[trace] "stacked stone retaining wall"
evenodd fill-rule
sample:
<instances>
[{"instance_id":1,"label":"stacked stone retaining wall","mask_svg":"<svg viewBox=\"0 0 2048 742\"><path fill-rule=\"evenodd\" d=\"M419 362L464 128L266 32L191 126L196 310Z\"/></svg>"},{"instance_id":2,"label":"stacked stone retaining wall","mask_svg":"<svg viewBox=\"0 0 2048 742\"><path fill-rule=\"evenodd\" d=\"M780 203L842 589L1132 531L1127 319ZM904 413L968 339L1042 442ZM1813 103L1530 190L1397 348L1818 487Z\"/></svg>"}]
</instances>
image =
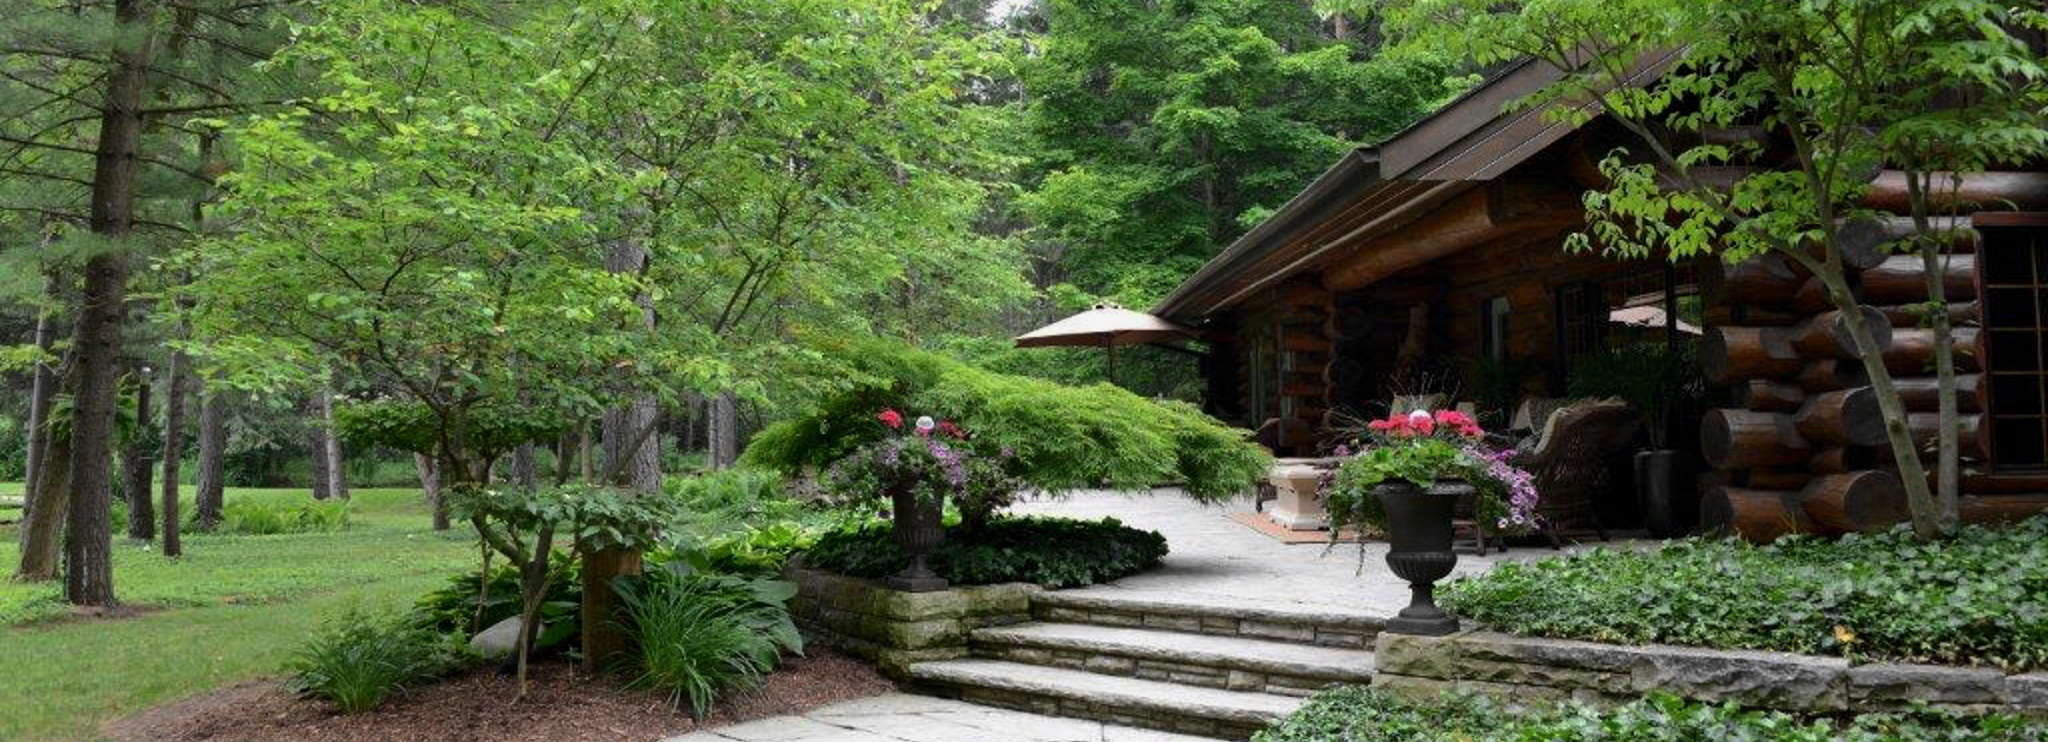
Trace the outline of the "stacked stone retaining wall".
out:
<instances>
[{"instance_id":1,"label":"stacked stone retaining wall","mask_svg":"<svg viewBox=\"0 0 2048 742\"><path fill-rule=\"evenodd\" d=\"M1030 620L1031 596L1041 588L1023 583L965 587L922 593L907 593L888 589L876 581L793 567L784 576L797 584L798 594L789 602L794 620L812 640L876 663L886 675L902 679L910 663L967 656L969 639L973 629L1019 623Z\"/></svg>"},{"instance_id":2,"label":"stacked stone retaining wall","mask_svg":"<svg viewBox=\"0 0 2048 742\"><path fill-rule=\"evenodd\" d=\"M1384 633L1377 635L1373 685L1407 693L1433 695L1453 686L1519 701L1537 700L1617 703L1657 691L1708 702L1732 701L1747 706L1802 712L1829 712L1898 709L1917 702L1955 711L2017 710L2048 714L2048 672L2010 674L1995 668L1880 663L1853 665L1846 659L1761 651L1733 651L1659 645L1629 646L1468 631L1438 638Z\"/></svg>"}]
</instances>

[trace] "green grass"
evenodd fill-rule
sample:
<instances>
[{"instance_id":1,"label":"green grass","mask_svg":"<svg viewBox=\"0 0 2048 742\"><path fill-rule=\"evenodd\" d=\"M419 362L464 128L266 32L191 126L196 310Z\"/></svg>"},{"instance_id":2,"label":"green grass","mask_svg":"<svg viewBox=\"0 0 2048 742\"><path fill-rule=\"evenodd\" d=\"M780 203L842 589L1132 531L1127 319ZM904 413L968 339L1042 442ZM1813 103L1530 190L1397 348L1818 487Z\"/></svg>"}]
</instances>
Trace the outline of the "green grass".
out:
<instances>
[{"instance_id":1,"label":"green grass","mask_svg":"<svg viewBox=\"0 0 2048 742\"><path fill-rule=\"evenodd\" d=\"M168 559L155 549L116 540L115 592L125 604L162 608L131 618L66 620L57 585L0 583L0 627L0 674L0 740L92 740L104 721L205 689L278 673L283 662L322 622L355 607L373 610L404 607L460 569L474 568L477 552L466 530L433 534L416 490L354 490L350 528L343 532L265 536L188 535L183 558ZM309 497L304 490L228 490L229 500ZM19 557L16 533L0 527L0 568L10 569Z\"/></svg>"}]
</instances>

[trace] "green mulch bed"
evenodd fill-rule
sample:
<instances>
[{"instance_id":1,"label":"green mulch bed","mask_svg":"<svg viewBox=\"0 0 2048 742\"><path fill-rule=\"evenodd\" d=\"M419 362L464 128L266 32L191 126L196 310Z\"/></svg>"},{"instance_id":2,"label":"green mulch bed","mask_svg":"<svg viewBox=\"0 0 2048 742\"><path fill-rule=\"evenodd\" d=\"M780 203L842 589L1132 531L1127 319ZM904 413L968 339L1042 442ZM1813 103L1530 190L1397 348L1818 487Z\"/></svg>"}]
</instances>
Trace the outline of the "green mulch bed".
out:
<instances>
[{"instance_id":1,"label":"green mulch bed","mask_svg":"<svg viewBox=\"0 0 2048 742\"><path fill-rule=\"evenodd\" d=\"M1761 649L1858 658L1965 665L1993 665L2016 671L2048 667L2048 515L2005 527L1968 527L1952 539L1922 544L1903 531L1874 536L1852 535L1837 539L1789 538L1764 547L1727 539L1685 539L1651 550L1603 549L1526 564L1504 564L1482 575L1454 581L1445 588L1442 602L1459 615L1493 628L1520 634L1623 643L1660 643L1732 649Z\"/></svg>"},{"instance_id":2,"label":"green mulch bed","mask_svg":"<svg viewBox=\"0 0 2048 742\"><path fill-rule=\"evenodd\" d=\"M1317 694L1307 705L1256 734L1254 742L1655 742L1697 742L1729 740L1748 742L2031 742L2048 739L2048 724L2011 715L1965 717L1933 713L1863 714L1850 718L1802 717L1776 711L1757 711L1685 701L1669 696L1656 696L1608 709L1574 705L1548 709L1507 708L1479 697L1452 695L1420 701L1361 686L1343 686Z\"/></svg>"}]
</instances>

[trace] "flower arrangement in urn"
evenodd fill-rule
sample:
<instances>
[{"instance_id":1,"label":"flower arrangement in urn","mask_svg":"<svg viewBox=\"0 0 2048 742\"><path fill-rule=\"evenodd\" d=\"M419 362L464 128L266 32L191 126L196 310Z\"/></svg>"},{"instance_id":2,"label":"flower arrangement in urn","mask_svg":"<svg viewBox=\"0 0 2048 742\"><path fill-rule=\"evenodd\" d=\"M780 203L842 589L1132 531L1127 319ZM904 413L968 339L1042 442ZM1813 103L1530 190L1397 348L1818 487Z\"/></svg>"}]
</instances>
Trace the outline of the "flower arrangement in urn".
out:
<instances>
[{"instance_id":1,"label":"flower arrangement in urn","mask_svg":"<svg viewBox=\"0 0 2048 742\"><path fill-rule=\"evenodd\" d=\"M885 434L831 463L818 479L821 487L845 502L880 498L888 501L896 536L912 559L907 569L886 581L891 588L912 592L944 589L948 583L930 569L927 558L944 537L942 521L946 501L951 498L962 511L964 527L973 528L986 521L988 514L1006 504L1020 484L1006 470L1014 455L1009 450L981 451L971 433L952 422L923 415L908 423L900 412L886 408L874 415Z\"/></svg>"},{"instance_id":2,"label":"flower arrangement in urn","mask_svg":"<svg viewBox=\"0 0 2048 742\"><path fill-rule=\"evenodd\" d=\"M1397 633L1443 634L1456 630L1457 621L1437 608L1433 599L1434 582L1449 574L1457 559L1452 547L1452 520L1459 500L1470 497L1478 517L1493 521L1503 532L1522 533L1538 526L1537 498L1532 475L1509 462L1513 451L1486 444L1485 432L1471 416L1454 410L1416 411L1370 422L1355 455L1346 447L1337 452L1348 457L1339 467L1324 497L1333 536L1345 525L1366 525L1387 534L1390 548L1386 561L1395 573L1412 584L1412 603L1387 625Z\"/></svg>"}]
</instances>

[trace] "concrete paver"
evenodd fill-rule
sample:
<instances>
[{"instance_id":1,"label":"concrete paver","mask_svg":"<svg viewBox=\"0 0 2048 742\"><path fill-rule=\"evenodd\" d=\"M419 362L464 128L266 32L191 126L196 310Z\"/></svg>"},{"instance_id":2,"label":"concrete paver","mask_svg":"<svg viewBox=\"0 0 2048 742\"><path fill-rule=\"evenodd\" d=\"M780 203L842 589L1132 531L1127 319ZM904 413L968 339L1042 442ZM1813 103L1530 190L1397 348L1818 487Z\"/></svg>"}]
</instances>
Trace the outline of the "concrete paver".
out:
<instances>
[{"instance_id":1,"label":"concrete paver","mask_svg":"<svg viewBox=\"0 0 2048 742\"><path fill-rule=\"evenodd\" d=\"M824 706L804 714L770 718L674 737L662 742L1214 742L1204 738L980 706L958 701L902 694L891 694Z\"/></svg>"}]
</instances>

